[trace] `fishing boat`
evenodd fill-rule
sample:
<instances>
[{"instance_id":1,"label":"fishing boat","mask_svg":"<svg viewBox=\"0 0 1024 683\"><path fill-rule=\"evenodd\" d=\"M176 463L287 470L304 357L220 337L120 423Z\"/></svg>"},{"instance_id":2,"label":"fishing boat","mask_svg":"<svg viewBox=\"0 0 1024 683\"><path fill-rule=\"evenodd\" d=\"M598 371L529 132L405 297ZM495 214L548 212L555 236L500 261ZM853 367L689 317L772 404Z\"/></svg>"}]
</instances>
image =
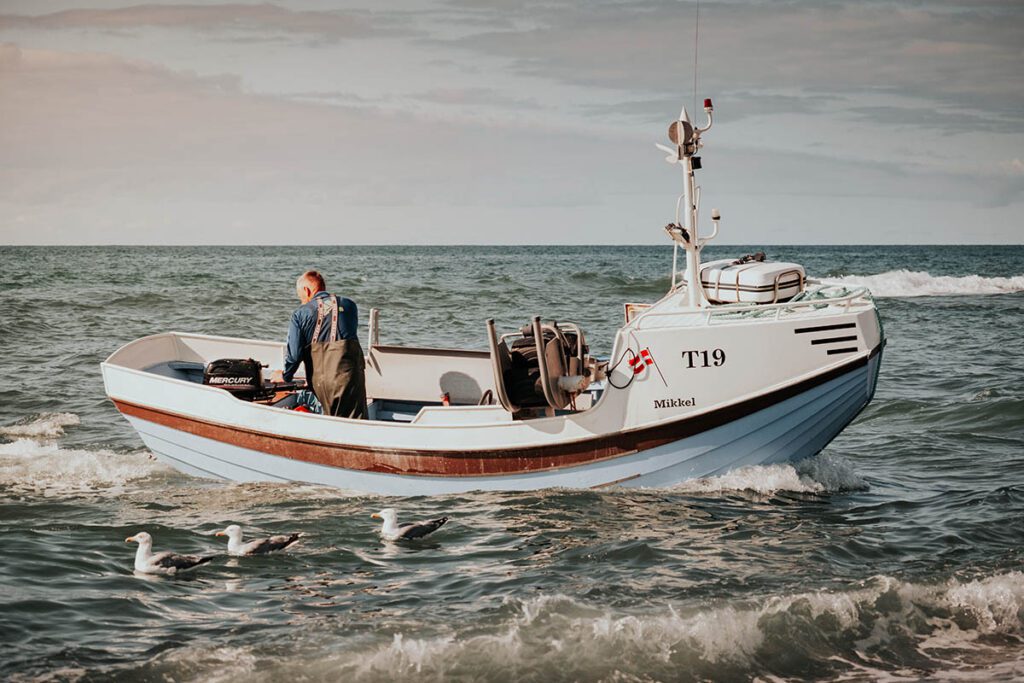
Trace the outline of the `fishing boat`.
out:
<instances>
[{"instance_id":1,"label":"fishing boat","mask_svg":"<svg viewBox=\"0 0 1024 683\"><path fill-rule=\"evenodd\" d=\"M721 214L712 210L710 234L699 233L700 190L695 181L704 136L714 121L711 100L705 100L706 125L694 126L685 108L668 129L671 146L657 145L683 173L683 187L666 233L672 242L672 274L670 290L656 303L624 302L624 319L607 358L593 357L580 325L533 316L520 329L499 331L492 320L480 322L488 350L410 347L380 344L380 312L370 310L366 378L369 420L330 417L298 408L293 385L273 385L257 373L243 393L234 386L209 381L211 365L224 359L244 359L270 370L283 368L284 343L175 332L158 333L125 344L101 364L106 393L155 456L185 473L234 481L306 482L377 494L424 495L483 490L527 490L551 487L661 487L746 466L796 461L818 453L872 401L885 340L877 310L869 290L809 278L800 264L769 261L761 254L702 263L701 250L718 235Z\"/></svg>"}]
</instances>

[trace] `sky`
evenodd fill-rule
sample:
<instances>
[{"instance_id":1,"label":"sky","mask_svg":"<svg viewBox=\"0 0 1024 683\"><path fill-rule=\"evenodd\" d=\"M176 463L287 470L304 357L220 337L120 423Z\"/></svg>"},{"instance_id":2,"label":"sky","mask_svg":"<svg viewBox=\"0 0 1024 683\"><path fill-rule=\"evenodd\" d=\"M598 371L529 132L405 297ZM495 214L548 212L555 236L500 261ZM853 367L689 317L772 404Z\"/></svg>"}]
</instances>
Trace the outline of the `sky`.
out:
<instances>
[{"instance_id":1,"label":"sky","mask_svg":"<svg viewBox=\"0 0 1024 683\"><path fill-rule=\"evenodd\" d=\"M0 244L667 244L663 226L672 220L682 175L655 147L684 103L699 124L705 120L694 99L713 98L716 118L702 151L701 231L710 231L710 208L722 211L720 242L736 244L1024 243L1024 2L1013 1L753 0L685 2L662 0L422 0L330 2L323 0L177 4L99 0L0 0Z\"/></svg>"}]
</instances>

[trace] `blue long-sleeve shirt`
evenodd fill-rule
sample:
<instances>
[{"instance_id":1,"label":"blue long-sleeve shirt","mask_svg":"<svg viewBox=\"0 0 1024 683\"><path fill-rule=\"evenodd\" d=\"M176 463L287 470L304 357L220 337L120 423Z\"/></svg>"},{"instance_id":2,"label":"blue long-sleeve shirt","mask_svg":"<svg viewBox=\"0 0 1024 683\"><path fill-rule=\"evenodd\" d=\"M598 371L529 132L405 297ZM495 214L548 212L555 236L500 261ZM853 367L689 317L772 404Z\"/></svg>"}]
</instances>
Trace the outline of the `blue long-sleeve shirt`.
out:
<instances>
[{"instance_id":1,"label":"blue long-sleeve shirt","mask_svg":"<svg viewBox=\"0 0 1024 683\"><path fill-rule=\"evenodd\" d=\"M297 308L292 315L288 330L283 377L284 381L288 382L292 380L300 364L304 365L307 381L312 381L312 363L310 353L310 345L313 341L312 336L316 325L318 301L332 295L324 291L320 291L309 302ZM345 297L337 296L338 308L338 339L357 339L358 317L358 310L355 302ZM327 318L321 328L319 337L316 341L328 341L330 337L330 319Z\"/></svg>"}]
</instances>

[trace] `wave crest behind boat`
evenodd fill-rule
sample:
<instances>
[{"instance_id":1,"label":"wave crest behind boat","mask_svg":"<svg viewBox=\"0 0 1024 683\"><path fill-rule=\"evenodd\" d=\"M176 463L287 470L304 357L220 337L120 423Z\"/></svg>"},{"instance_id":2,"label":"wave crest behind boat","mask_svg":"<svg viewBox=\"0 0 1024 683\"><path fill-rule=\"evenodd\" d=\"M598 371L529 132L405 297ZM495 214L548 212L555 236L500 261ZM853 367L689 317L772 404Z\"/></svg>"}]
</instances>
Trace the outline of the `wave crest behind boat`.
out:
<instances>
[{"instance_id":1,"label":"wave crest behind boat","mask_svg":"<svg viewBox=\"0 0 1024 683\"><path fill-rule=\"evenodd\" d=\"M62 447L52 441L43 441L27 438L20 438L11 442L0 444L0 487L24 493L39 493L50 495L122 490L125 484L159 474L172 473L170 468L155 461L144 451L122 453L106 449L88 450Z\"/></svg>"},{"instance_id":2,"label":"wave crest behind boat","mask_svg":"<svg viewBox=\"0 0 1024 683\"><path fill-rule=\"evenodd\" d=\"M977 274L958 277L954 276L934 276L927 272L899 269L872 275L850 275L824 278L828 281L851 286L866 286L875 297L883 298L1006 294L1024 291L1024 275L1008 277L987 277Z\"/></svg>"},{"instance_id":3,"label":"wave crest behind boat","mask_svg":"<svg viewBox=\"0 0 1024 683\"><path fill-rule=\"evenodd\" d=\"M81 423L78 415L71 413L41 413L23 419L11 425L0 426L0 436L11 438L36 438L49 439L63 436L65 427L76 426Z\"/></svg>"},{"instance_id":4,"label":"wave crest behind boat","mask_svg":"<svg viewBox=\"0 0 1024 683\"><path fill-rule=\"evenodd\" d=\"M687 492L699 494L710 494L745 491L763 495L772 495L779 492L824 493L865 490L869 487L866 482L855 470L850 462L840 456L823 453L795 464L757 465L742 467L718 476L687 481L670 488L676 492Z\"/></svg>"}]
</instances>

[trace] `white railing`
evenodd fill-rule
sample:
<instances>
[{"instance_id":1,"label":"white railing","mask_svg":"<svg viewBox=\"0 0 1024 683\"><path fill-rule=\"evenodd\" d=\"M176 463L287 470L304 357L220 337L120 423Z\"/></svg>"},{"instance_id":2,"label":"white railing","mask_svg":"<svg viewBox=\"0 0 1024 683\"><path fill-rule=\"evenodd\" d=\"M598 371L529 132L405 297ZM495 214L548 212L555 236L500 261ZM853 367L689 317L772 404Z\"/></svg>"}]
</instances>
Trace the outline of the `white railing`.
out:
<instances>
[{"instance_id":1,"label":"white railing","mask_svg":"<svg viewBox=\"0 0 1024 683\"><path fill-rule=\"evenodd\" d=\"M794 312L803 309L813 309L829 306L842 305L844 313L857 303L873 303L870 291L865 287L860 286L848 291L844 295L822 298L813 298L777 303L760 304L756 303L746 304L726 304L714 305L698 313L704 317L703 325L711 325L714 318L754 312L773 312L772 319L776 320L784 313ZM660 318L685 315L693 315L695 311L687 310L661 311L649 310L637 316L633 322L635 329L640 329L645 319L652 318ZM807 280L808 284L823 285L819 293L830 288L846 288L842 285L812 280ZM767 316L757 316L763 318Z\"/></svg>"}]
</instances>

